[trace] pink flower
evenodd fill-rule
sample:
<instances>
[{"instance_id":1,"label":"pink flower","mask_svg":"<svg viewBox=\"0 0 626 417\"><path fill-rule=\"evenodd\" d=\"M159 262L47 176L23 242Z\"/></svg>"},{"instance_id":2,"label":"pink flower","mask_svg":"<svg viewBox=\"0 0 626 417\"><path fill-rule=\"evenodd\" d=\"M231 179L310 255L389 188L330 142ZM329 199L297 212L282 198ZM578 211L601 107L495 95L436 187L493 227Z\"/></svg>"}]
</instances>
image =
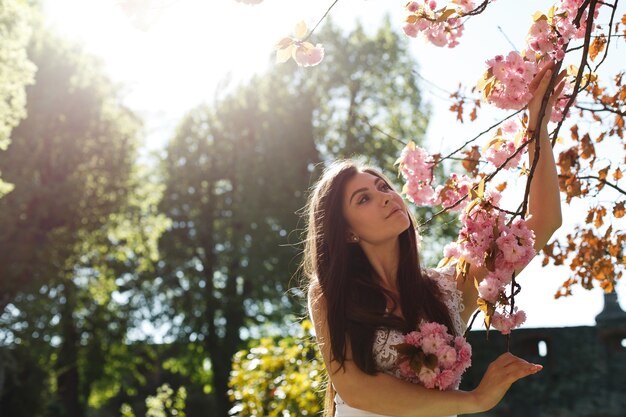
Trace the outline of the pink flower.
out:
<instances>
[{"instance_id":1,"label":"pink flower","mask_svg":"<svg viewBox=\"0 0 626 417\"><path fill-rule=\"evenodd\" d=\"M424 336L423 335L421 346L425 354L435 354L446 342L442 336L438 334L429 334Z\"/></svg>"},{"instance_id":2,"label":"pink flower","mask_svg":"<svg viewBox=\"0 0 626 417\"><path fill-rule=\"evenodd\" d=\"M518 110L526 106L532 97L529 91L529 85L535 75L538 71L537 64L533 61L525 61L519 53L511 51L504 60L500 55L486 62L490 72L496 78L492 82L492 87L485 99L500 108Z\"/></svg>"},{"instance_id":3,"label":"pink flower","mask_svg":"<svg viewBox=\"0 0 626 417\"><path fill-rule=\"evenodd\" d=\"M458 39L462 34L463 28L463 24L458 17L451 16L444 20L440 20L442 10L437 11L437 3L433 0L424 0L422 5L414 1L409 2L406 6L407 11L410 13L407 19L407 23L403 28L406 35L415 38L420 31L426 39L434 45L442 47L447 46L451 48L458 44ZM470 1L462 0L462 8L473 6Z\"/></svg>"},{"instance_id":4,"label":"pink flower","mask_svg":"<svg viewBox=\"0 0 626 417\"><path fill-rule=\"evenodd\" d=\"M324 50L321 44L314 46L306 42L304 42L297 46L294 57L295 62L299 65L305 67L318 65L322 60L324 56Z\"/></svg>"},{"instance_id":5,"label":"pink flower","mask_svg":"<svg viewBox=\"0 0 626 417\"><path fill-rule=\"evenodd\" d=\"M491 325L505 335L510 333L512 329L516 328L520 326L526 321L526 315L522 310L516 311L511 315L510 313L506 312L502 314L498 312L495 312L492 318Z\"/></svg>"},{"instance_id":6,"label":"pink flower","mask_svg":"<svg viewBox=\"0 0 626 417\"><path fill-rule=\"evenodd\" d=\"M404 33L408 36L409 36L414 38L418 36L419 30L416 24L407 23L403 28Z\"/></svg>"},{"instance_id":7,"label":"pink flower","mask_svg":"<svg viewBox=\"0 0 626 417\"><path fill-rule=\"evenodd\" d=\"M478 290L479 296L492 304L495 304L503 287L503 283L498 279L492 276L488 276L484 279L483 279L479 285Z\"/></svg>"},{"instance_id":8,"label":"pink flower","mask_svg":"<svg viewBox=\"0 0 626 417\"><path fill-rule=\"evenodd\" d=\"M457 352L457 360L459 364L465 366L466 368L470 366L471 362L471 355L472 353L471 346L466 340L466 339L461 336L457 336L454 341Z\"/></svg>"},{"instance_id":9,"label":"pink flower","mask_svg":"<svg viewBox=\"0 0 626 417\"><path fill-rule=\"evenodd\" d=\"M460 382L458 377L454 371L450 370L444 370L437 376L437 380L436 382L440 390L445 390L449 388L453 388Z\"/></svg>"},{"instance_id":10,"label":"pink flower","mask_svg":"<svg viewBox=\"0 0 626 417\"><path fill-rule=\"evenodd\" d=\"M472 11L475 7L474 2L473 0L453 0L453 3L459 4L464 12L468 12Z\"/></svg>"},{"instance_id":11,"label":"pink flower","mask_svg":"<svg viewBox=\"0 0 626 417\"><path fill-rule=\"evenodd\" d=\"M437 350L436 355L438 359L438 364L445 369L449 369L453 366L457 359L456 350L451 346L446 344L442 346Z\"/></svg>"},{"instance_id":12,"label":"pink flower","mask_svg":"<svg viewBox=\"0 0 626 417\"><path fill-rule=\"evenodd\" d=\"M503 133L512 134L517 133L515 132L519 131L520 127L519 123L515 120L513 119L509 119L503 123L501 128L502 128Z\"/></svg>"},{"instance_id":13,"label":"pink flower","mask_svg":"<svg viewBox=\"0 0 626 417\"><path fill-rule=\"evenodd\" d=\"M407 3L406 7L409 12L414 13L419 9L419 6L417 2L414 1Z\"/></svg>"},{"instance_id":14,"label":"pink flower","mask_svg":"<svg viewBox=\"0 0 626 417\"><path fill-rule=\"evenodd\" d=\"M406 360L405 361L401 361L399 365L399 371L406 377L411 379L412 378L416 379L415 373L411 366L410 361Z\"/></svg>"},{"instance_id":15,"label":"pink flower","mask_svg":"<svg viewBox=\"0 0 626 417\"><path fill-rule=\"evenodd\" d=\"M484 155L486 160L491 163L496 167L503 166L504 169L509 169L516 168L519 164L522 156L524 152L520 151L510 160L504 165L505 161L509 158L514 155L517 150L517 148L512 140L504 140L499 142L498 142L488 148Z\"/></svg>"},{"instance_id":16,"label":"pink flower","mask_svg":"<svg viewBox=\"0 0 626 417\"><path fill-rule=\"evenodd\" d=\"M430 322L422 322L419 327L419 331L410 332L404 336L404 342L416 347L417 349L416 357L411 354L401 357L398 370L409 380L419 382L427 388L436 388L443 390L458 387L462 373L471 365L471 347L462 336L453 337L447 330L446 326L438 323ZM421 361L429 355L436 355L436 363L431 362L431 358L427 358L428 365ZM418 365L418 370L412 367ZM417 358L422 358L416 361Z\"/></svg>"},{"instance_id":17,"label":"pink flower","mask_svg":"<svg viewBox=\"0 0 626 417\"><path fill-rule=\"evenodd\" d=\"M451 242L445 246L443 251L446 258L454 258L458 259L461 256L460 253L458 244L455 242Z\"/></svg>"},{"instance_id":18,"label":"pink flower","mask_svg":"<svg viewBox=\"0 0 626 417\"><path fill-rule=\"evenodd\" d=\"M418 377L421 383L427 388L431 389L435 388L435 385L437 381L438 369L432 370L426 366L422 366L418 374Z\"/></svg>"},{"instance_id":19,"label":"pink flower","mask_svg":"<svg viewBox=\"0 0 626 417\"><path fill-rule=\"evenodd\" d=\"M405 342L415 346L417 346L421 345L422 339L422 335L420 332L414 331L405 335Z\"/></svg>"},{"instance_id":20,"label":"pink flower","mask_svg":"<svg viewBox=\"0 0 626 417\"><path fill-rule=\"evenodd\" d=\"M434 166L434 159L423 149L410 142L403 150L400 156L396 162L399 166L400 172L406 181L403 191L407 196L408 199L417 205L431 205L434 199L434 190L431 184L432 180L432 173Z\"/></svg>"},{"instance_id":21,"label":"pink flower","mask_svg":"<svg viewBox=\"0 0 626 417\"><path fill-rule=\"evenodd\" d=\"M459 211L465 208L469 201L468 197L456 205L456 203L468 194L473 185L469 177L452 173L446 182L444 186L439 186L435 191L435 199L433 204L441 204L445 209L455 206L449 210L453 211Z\"/></svg>"},{"instance_id":22,"label":"pink flower","mask_svg":"<svg viewBox=\"0 0 626 417\"><path fill-rule=\"evenodd\" d=\"M419 327L419 331L424 335L438 335L442 337L447 341L449 335L447 332L448 330L446 326L442 324L434 322L422 322Z\"/></svg>"}]
</instances>

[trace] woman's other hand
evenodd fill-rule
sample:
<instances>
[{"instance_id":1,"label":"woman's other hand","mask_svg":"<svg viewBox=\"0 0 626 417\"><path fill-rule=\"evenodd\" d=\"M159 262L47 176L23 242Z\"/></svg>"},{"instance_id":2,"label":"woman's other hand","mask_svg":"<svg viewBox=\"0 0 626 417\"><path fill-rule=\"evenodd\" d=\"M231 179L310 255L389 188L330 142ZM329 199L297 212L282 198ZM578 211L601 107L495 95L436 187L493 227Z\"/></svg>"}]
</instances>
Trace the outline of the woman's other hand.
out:
<instances>
[{"instance_id":1,"label":"woman's other hand","mask_svg":"<svg viewBox=\"0 0 626 417\"><path fill-rule=\"evenodd\" d=\"M536 373L542 369L542 365L532 364L508 352L503 354L490 364L481 381L477 388L471 392L474 397L478 408L482 411L486 411L496 406L500 401L514 382L520 379Z\"/></svg>"}]
</instances>

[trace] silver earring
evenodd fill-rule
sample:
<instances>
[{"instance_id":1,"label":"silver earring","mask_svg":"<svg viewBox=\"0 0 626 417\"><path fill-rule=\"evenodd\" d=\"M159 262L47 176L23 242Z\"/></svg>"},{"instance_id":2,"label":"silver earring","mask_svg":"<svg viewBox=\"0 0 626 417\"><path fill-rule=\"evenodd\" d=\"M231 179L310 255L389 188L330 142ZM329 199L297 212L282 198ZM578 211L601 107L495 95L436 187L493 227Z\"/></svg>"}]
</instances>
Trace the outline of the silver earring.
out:
<instances>
[{"instance_id":1,"label":"silver earring","mask_svg":"<svg viewBox=\"0 0 626 417\"><path fill-rule=\"evenodd\" d=\"M359 240L358 236L354 235L352 237L352 241L354 242L358 242Z\"/></svg>"}]
</instances>

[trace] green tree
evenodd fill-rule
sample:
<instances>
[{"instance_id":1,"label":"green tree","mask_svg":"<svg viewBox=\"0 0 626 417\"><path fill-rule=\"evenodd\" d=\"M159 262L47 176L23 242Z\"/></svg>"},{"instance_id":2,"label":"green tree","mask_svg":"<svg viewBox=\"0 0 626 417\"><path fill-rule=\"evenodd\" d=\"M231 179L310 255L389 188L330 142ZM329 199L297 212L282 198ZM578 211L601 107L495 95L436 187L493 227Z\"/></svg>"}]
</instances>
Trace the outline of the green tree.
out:
<instances>
[{"instance_id":1,"label":"green tree","mask_svg":"<svg viewBox=\"0 0 626 417\"><path fill-rule=\"evenodd\" d=\"M317 87L320 103L315 116L316 136L321 153L325 158L351 157L355 155L364 155L376 166L388 173L396 173L394 164L405 144L411 140L419 142L425 133L428 121L429 110L423 102L415 74L419 67L417 61L409 54L407 37L394 32L388 16L378 30L368 33L360 22L350 33L346 34L329 21L315 37L325 45L326 57L319 66L307 69L307 74Z\"/></svg>"},{"instance_id":2,"label":"green tree","mask_svg":"<svg viewBox=\"0 0 626 417\"><path fill-rule=\"evenodd\" d=\"M210 358L215 415L226 416L230 406L227 395L231 358L241 345L241 332L244 327L259 325L274 320L278 322L285 309L289 279L294 270L295 251L278 245L288 243L287 234L298 226L296 212L304 204L304 191L309 183L312 165L317 161L311 122L313 107L311 94L287 89L288 76L275 74L257 78L211 107L201 107L194 110L180 123L176 135L167 146L167 156L163 163L166 187L161 209L172 221L172 226L162 238L162 302L169 310L164 312L174 324L171 334L179 341L195 342L203 347L204 354Z\"/></svg>"},{"instance_id":3,"label":"green tree","mask_svg":"<svg viewBox=\"0 0 626 417\"><path fill-rule=\"evenodd\" d=\"M287 337L266 337L252 343L250 348L239 351L234 357L230 383L230 397L235 402L234 410L237 416L243 417L264 416L272 417L291 416L316 416L322 411L324 398L325 374L323 361L312 335L312 323L308 320L304 320L295 335Z\"/></svg>"},{"instance_id":4,"label":"green tree","mask_svg":"<svg viewBox=\"0 0 626 417\"><path fill-rule=\"evenodd\" d=\"M383 170L396 185L398 189L402 188L402 181L398 178L395 163L406 143L413 141L419 144L425 133L430 112L429 107L423 102L416 74L419 70L419 63L408 51L409 38L394 31L388 15L377 30L366 31L362 24L357 23L353 31L345 34L329 20L316 37L325 47L326 57L319 66L305 69L305 74L318 97L318 105L315 110L314 120L316 144L323 160L356 156L365 157L369 163ZM442 247L456 237L458 223L454 216L446 213L421 231L424 239L421 255L427 265L434 265L442 256ZM414 208L419 223L429 218L437 211L431 207ZM443 168L439 166L437 176L443 176Z\"/></svg>"},{"instance_id":5,"label":"green tree","mask_svg":"<svg viewBox=\"0 0 626 417\"><path fill-rule=\"evenodd\" d=\"M129 300L120 301L113 298L114 291L123 299L123 290L156 260L156 239L166 224L163 216L156 213L159 191L146 183L147 176L134 167L141 123L122 103L116 86L105 76L100 64L77 48L37 25L29 49L29 55L38 67L35 85L27 89L27 117L13 131L13 140L6 152L0 154L0 164L7 179L16 185L14 191L0 200L0 285L5 301L0 307L4 330L2 343L8 353L18 345L26 347L53 382L47 387L50 406L47 415L82 417L89 402L93 388L112 371L105 365L116 358L126 360L131 354L124 347L133 305Z\"/></svg>"},{"instance_id":6,"label":"green tree","mask_svg":"<svg viewBox=\"0 0 626 417\"><path fill-rule=\"evenodd\" d=\"M25 106L26 102L26 96L25 87L33 82L33 77L35 70L35 66L27 57L26 49L31 32L29 23L30 9L25 1L13 0L3 0L0 6L0 33L2 33L2 42L0 42L0 150L5 150L10 142L12 129L26 116ZM12 189L12 185L0 179L0 198Z\"/></svg>"},{"instance_id":7,"label":"green tree","mask_svg":"<svg viewBox=\"0 0 626 417\"><path fill-rule=\"evenodd\" d=\"M215 415L226 416L231 405L226 395L232 356L240 348L242 339L267 323L279 326L288 322L283 316L288 313L302 314L302 299L292 300L286 295L289 288L298 287L294 273L300 257L296 251L281 246L295 241L298 230L298 210L305 205L306 190L318 174L316 162L359 154L389 172L403 145L401 141L389 141L372 128L373 124L400 138L418 140L424 132L426 120L413 73L416 63L408 57L400 37L392 32L388 22L375 35L367 35L359 25L349 36L330 24L322 31L326 47L348 52L305 72L294 66L280 66L234 90L211 106L202 106L190 112L180 124L176 134L167 147L163 170L167 187L161 207L173 223L162 239L161 300L164 315L174 324L170 335L179 342L187 340L200 345L211 362L212 384Z\"/></svg>"}]
</instances>

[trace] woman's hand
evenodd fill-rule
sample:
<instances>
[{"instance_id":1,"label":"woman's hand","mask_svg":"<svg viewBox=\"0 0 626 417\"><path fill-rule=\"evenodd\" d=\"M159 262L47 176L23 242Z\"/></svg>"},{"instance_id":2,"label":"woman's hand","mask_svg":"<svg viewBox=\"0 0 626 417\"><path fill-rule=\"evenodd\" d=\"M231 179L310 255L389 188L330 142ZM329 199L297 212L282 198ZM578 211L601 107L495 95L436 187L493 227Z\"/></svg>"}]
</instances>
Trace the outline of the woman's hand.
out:
<instances>
[{"instance_id":1,"label":"woman's hand","mask_svg":"<svg viewBox=\"0 0 626 417\"><path fill-rule=\"evenodd\" d=\"M542 369L542 365L532 364L508 352L503 354L490 364L478 387L471 392L474 397L480 412L489 410L497 405L514 382L529 375L537 373Z\"/></svg>"},{"instance_id":2,"label":"woman's hand","mask_svg":"<svg viewBox=\"0 0 626 417\"><path fill-rule=\"evenodd\" d=\"M540 123L541 127L547 126L547 124L550 119L555 102L562 92L566 82L564 79L567 73L566 70L561 71L558 76L555 83L556 87L549 98L543 119L538 124L539 113L542 101L546 93L555 65L552 60L542 68L534 77L529 86L529 90L533 97L528 104L529 118L528 129L534 132Z\"/></svg>"}]
</instances>

